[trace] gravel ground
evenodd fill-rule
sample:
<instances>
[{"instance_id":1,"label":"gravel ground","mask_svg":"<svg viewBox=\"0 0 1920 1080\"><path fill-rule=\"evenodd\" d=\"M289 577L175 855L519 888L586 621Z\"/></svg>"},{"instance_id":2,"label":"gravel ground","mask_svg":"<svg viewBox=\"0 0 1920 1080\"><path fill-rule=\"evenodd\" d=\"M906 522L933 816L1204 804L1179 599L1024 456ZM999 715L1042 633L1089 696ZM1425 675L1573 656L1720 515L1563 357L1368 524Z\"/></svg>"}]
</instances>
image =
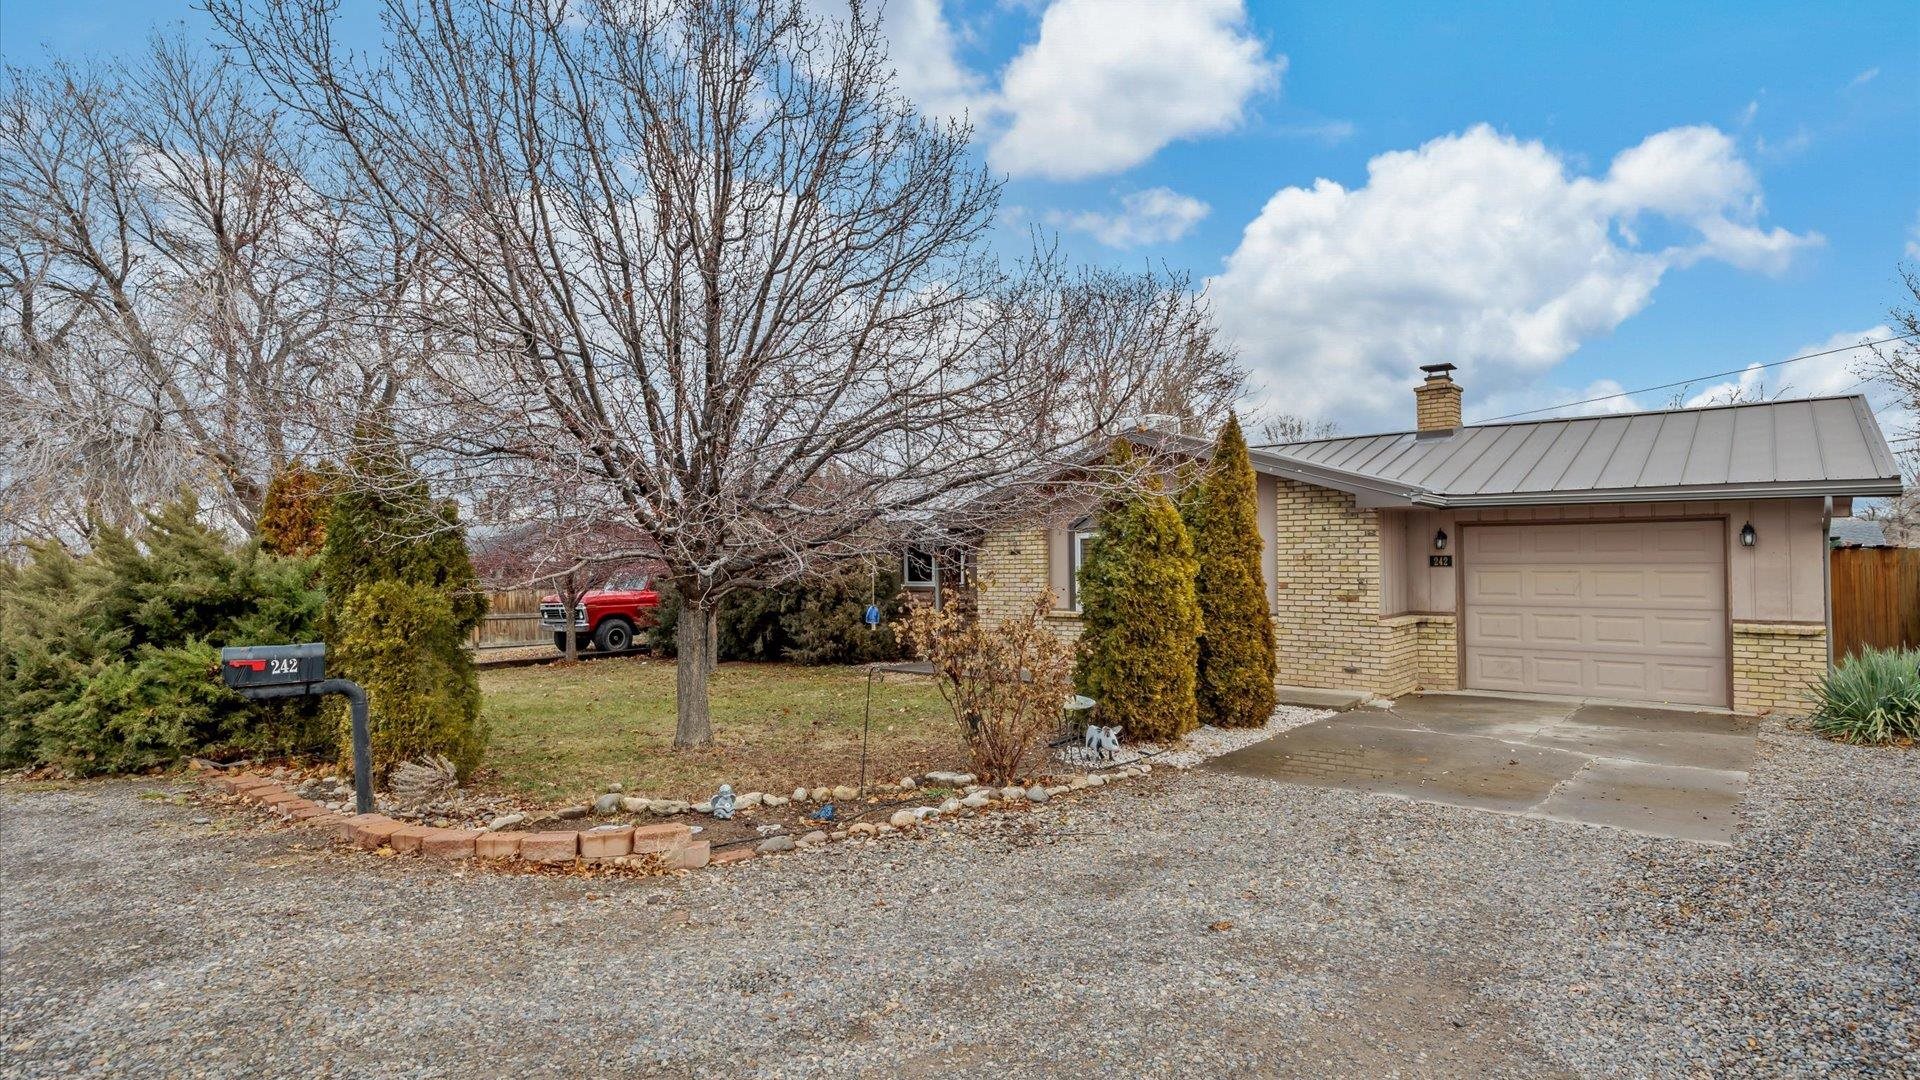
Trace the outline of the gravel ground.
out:
<instances>
[{"instance_id":1,"label":"gravel ground","mask_svg":"<svg viewBox=\"0 0 1920 1080\"><path fill-rule=\"evenodd\" d=\"M1260 728L1228 729L1204 726L1189 734L1182 745L1169 748L1154 746L1144 748L1152 751L1148 758L1154 765L1178 768L1190 768L1210 759L1273 737L1284 732L1335 715L1332 711L1281 705L1276 708L1266 725Z\"/></svg>"},{"instance_id":2,"label":"gravel ground","mask_svg":"<svg viewBox=\"0 0 1920 1080\"><path fill-rule=\"evenodd\" d=\"M922 838L834 848L670 879L595 881L497 875L331 850L243 815L156 800L162 782L117 782L49 792L0 787L1 1074L360 1076L873 1075L982 1074L1509 1076L1920 1072L1915 984L1920 936L1920 755L1853 749L1771 729L1764 733L1744 828L1731 849L1214 774L1168 771L1019 815L947 825Z\"/></svg>"}]
</instances>

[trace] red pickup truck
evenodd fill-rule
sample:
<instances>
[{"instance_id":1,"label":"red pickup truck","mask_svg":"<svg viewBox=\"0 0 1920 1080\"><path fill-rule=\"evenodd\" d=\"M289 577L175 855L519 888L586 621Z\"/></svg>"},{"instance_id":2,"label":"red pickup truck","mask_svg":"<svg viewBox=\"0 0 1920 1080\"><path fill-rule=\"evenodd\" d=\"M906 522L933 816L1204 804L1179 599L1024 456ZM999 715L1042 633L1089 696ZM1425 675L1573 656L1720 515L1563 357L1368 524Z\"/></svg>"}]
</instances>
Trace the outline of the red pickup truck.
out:
<instances>
[{"instance_id":1,"label":"red pickup truck","mask_svg":"<svg viewBox=\"0 0 1920 1080\"><path fill-rule=\"evenodd\" d=\"M610 583L607 587L585 592L572 624L577 648L584 648L589 644L603 652L623 652L633 647L637 630L652 626L656 620L660 596L646 578L631 582ZM540 603L541 628L552 633L556 649L565 652L567 624L563 600L556 594L542 597Z\"/></svg>"}]
</instances>

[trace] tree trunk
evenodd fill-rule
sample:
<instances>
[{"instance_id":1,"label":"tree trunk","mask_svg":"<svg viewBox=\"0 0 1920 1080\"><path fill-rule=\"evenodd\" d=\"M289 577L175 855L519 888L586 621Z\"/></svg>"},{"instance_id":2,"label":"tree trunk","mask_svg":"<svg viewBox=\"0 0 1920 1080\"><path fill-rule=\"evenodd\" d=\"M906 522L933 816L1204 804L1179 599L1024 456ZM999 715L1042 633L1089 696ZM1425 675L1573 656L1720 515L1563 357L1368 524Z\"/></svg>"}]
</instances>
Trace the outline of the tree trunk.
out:
<instances>
[{"instance_id":1,"label":"tree trunk","mask_svg":"<svg viewBox=\"0 0 1920 1080\"><path fill-rule=\"evenodd\" d=\"M709 699L709 677L712 671L712 633L715 615L714 609L683 602L676 631L677 658L676 671L677 724L674 744L676 749L708 747L713 743Z\"/></svg>"},{"instance_id":2,"label":"tree trunk","mask_svg":"<svg viewBox=\"0 0 1920 1080\"><path fill-rule=\"evenodd\" d=\"M710 676L715 670L718 660L717 617L717 606L708 614L707 623L707 649L705 661L705 673Z\"/></svg>"},{"instance_id":3,"label":"tree trunk","mask_svg":"<svg viewBox=\"0 0 1920 1080\"><path fill-rule=\"evenodd\" d=\"M563 621L566 626L564 641L564 659L572 663L578 660L578 638L574 630L576 615L581 599L580 592L573 576L569 575L562 584Z\"/></svg>"}]
</instances>

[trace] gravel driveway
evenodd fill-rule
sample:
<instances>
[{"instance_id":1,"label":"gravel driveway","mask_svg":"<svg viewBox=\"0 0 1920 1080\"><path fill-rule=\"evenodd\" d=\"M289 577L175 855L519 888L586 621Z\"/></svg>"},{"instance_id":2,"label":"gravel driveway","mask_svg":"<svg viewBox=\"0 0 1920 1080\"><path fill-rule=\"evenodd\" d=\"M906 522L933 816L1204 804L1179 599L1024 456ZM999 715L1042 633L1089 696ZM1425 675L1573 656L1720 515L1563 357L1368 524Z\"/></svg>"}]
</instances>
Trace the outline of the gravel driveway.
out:
<instances>
[{"instance_id":1,"label":"gravel driveway","mask_svg":"<svg viewBox=\"0 0 1920 1080\"><path fill-rule=\"evenodd\" d=\"M1920 754L1844 747L1770 729L1762 734L1740 832L1729 849L1223 774L1166 774L1018 817L940 827L927 839L830 849L674 879L614 883L502 876L316 848L310 835L264 827L251 818L156 800L165 782L117 782L49 792L0 787L0 912L5 948L0 1011L0 1074L379 1076L873 1075L1034 1074L1477 1076L1919 1073Z\"/></svg>"}]
</instances>

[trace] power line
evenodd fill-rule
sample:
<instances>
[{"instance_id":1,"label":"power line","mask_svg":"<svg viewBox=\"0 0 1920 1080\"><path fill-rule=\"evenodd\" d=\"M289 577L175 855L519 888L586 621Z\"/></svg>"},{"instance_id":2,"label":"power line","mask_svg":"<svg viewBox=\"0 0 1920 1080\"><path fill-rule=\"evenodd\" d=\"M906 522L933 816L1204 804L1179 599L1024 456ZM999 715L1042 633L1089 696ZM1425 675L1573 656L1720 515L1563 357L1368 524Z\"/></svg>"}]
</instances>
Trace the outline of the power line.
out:
<instances>
[{"instance_id":1,"label":"power line","mask_svg":"<svg viewBox=\"0 0 1920 1080\"><path fill-rule=\"evenodd\" d=\"M1765 364L1755 364L1716 373L1696 376L1664 384L1625 391L1477 420L1477 425L1611 400L1622 397L1688 385L1705 380L1740 374L1753 370L1765 370L1808 359L1919 337L1920 334L1903 334L1872 341L1863 341L1852 345L1815 352Z\"/></svg>"}]
</instances>

